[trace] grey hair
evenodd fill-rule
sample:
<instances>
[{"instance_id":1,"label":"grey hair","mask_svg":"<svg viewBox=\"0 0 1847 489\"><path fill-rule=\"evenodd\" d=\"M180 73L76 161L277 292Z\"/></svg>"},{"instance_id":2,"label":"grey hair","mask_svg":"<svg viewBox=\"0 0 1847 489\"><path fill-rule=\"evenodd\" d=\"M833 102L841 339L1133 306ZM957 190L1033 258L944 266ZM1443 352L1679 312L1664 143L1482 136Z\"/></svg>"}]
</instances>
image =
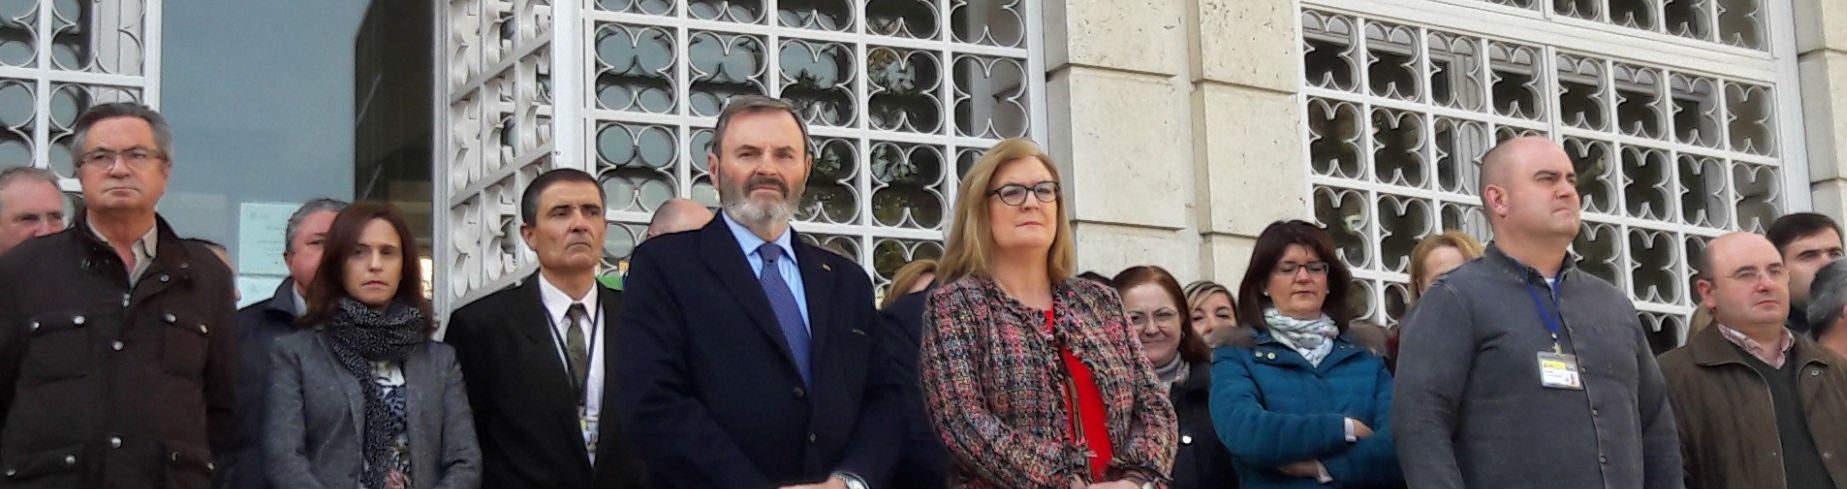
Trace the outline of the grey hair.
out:
<instances>
[{"instance_id":1,"label":"grey hair","mask_svg":"<svg viewBox=\"0 0 1847 489\"><path fill-rule=\"evenodd\" d=\"M1836 260L1820 268L1811 284L1810 300L1804 313L1811 327L1811 335L1818 338L1835 320L1839 319L1844 308L1847 308L1847 260Z\"/></svg>"},{"instance_id":2,"label":"grey hair","mask_svg":"<svg viewBox=\"0 0 1847 489\"><path fill-rule=\"evenodd\" d=\"M285 253L291 253L302 222L309 216L320 211L332 211L336 213L345 209L350 204L345 201L325 197L309 200L296 210L288 219L285 230Z\"/></svg>"},{"instance_id":3,"label":"grey hair","mask_svg":"<svg viewBox=\"0 0 1847 489\"><path fill-rule=\"evenodd\" d=\"M104 120L120 117L136 117L145 121L150 125L158 149L165 157L166 162L171 163L174 155L171 127L160 113L151 108L136 102L118 102L98 105L89 108L78 117L74 129L74 135L70 146L74 168L81 166L84 153L83 149L90 129L97 123Z\"/></svg>"},{"instance_id":4,"label":"grey hair","mask_svg":"<svg viewBox=\"0 0 1847 489\"><path fill-rule=\"evenodd\" d=\"M45 169L29 166L17 166L0 171L0 193L4 193L5 189L17 180L24 178L42 180L58 188L59 178L55 173Z\"/></svg>"}]
</instances>

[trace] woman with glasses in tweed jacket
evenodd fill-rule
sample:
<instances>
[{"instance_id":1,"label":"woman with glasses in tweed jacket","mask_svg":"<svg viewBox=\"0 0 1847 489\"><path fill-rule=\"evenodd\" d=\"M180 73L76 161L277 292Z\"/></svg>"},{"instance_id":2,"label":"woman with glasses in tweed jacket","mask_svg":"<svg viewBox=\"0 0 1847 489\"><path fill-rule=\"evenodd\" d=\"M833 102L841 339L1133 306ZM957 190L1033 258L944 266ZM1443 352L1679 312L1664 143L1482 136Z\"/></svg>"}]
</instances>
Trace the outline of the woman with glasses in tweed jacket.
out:
<instances>
[{"instance_id":1,"label":"woman with glasses in tweed jacket","mask_svg":"<svg viewBox=\"0 0 1847 489\"><path fill-rule=\"evenodd\" d=\"M1073 240L1054 163L1035 144L1023 139L1009 139L988 150L963 179L948 242L938 272L942 285L929 297L921 346L920 365L926 407L954 463L952 479L957 487L1027 489L1128 489L1164 487L1169 479L1177 435L1173 407L1129 327L1118 294L1104 285L1074 278Z\"/></svg>"}]
</instances>

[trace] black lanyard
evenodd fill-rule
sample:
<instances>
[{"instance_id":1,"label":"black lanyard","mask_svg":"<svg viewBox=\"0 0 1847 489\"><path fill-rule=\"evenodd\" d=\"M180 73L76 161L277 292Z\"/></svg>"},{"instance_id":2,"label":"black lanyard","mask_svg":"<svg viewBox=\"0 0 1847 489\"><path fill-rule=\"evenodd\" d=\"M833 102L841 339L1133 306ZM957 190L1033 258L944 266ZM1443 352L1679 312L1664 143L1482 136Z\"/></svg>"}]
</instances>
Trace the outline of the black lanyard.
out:
<instances>
[{"instance_id":1,"label":"black lanyard","mask_svg":"<svg viewBox=\"0 0 1847 489\"><path fill-rule=\"evenodd\" d=\"M590 362L594 362L603 309L600 305L601 295L599 294L594 314L591 318L591 328L586 338L586 371L582 377L582 383L576 382L579 377L570 364L568 349L564 340L558 331L556 321L550 314L548 309L546 316L549 326L549 330L562 357L566 372L576 391L577 401L580 407L587 405L587 385L589 381L588 371L593 368ZM573 302L574 305L581 305L581 302ZM567 320L569 307L567 305Z\"/></svg>"},{"instance_id":2,"label":"black lanyard","mask_svg":"<svg viewBox=\"0 0 1847 489\"><path fill-rule=\"evenodd\" d=\"M1562 321L1562 311L1556 310L1548 306L1546 302L1542 301L1530 281L1526 282L1526 287L1547 328L1554 343L1554 353L1562 353L1562 347L1558 335ZM1553 291L1552 297L1557 297L1555 288L1548 284L1548 289Z\"/></svg>"}]
</instances>

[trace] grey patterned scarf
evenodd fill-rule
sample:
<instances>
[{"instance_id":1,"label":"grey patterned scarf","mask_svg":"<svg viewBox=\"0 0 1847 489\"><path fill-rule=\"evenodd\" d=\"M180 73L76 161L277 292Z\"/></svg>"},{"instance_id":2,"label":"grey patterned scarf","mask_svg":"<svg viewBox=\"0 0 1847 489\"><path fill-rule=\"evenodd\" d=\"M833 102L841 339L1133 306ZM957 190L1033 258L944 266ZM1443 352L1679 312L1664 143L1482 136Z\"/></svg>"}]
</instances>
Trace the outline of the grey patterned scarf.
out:
<instances>
[{"instance_id":1,"label":"grey patterned scarf","mask_svg":"<svg viewBox=\"0 0 1847 489\"><path fill-rule=\"evenodd\" d=\"M1273 307L1265 307L1264 318L1272 335L1289 345L1312 364L1317 366L1331 352L1332 339L1338 336L1339 330L1331 318L1324 314L1313 320L1302 320L1285 315Z\"/></svg>"},{"instance_id":2,"label":"grey patterned scarf","mask_svg":"<svg viewBox=\"0 0 1847 489\"><path fill-rule=\"evenodd\" d=\"M407 431L407 419L393 419L381 398L379 386L373 381L372 362L385 361L401 361L416 347L426 341L427 322L418 308L409 305L393 302L381 313L349 297L342 297L322 329L336 357L344 368L361 384L364 394L364 435L362 456L366 464L360 481L365 488L378 489L385 488L385 474L393 468L390 462L390 442Z\"/></svg>"}]
</instances>

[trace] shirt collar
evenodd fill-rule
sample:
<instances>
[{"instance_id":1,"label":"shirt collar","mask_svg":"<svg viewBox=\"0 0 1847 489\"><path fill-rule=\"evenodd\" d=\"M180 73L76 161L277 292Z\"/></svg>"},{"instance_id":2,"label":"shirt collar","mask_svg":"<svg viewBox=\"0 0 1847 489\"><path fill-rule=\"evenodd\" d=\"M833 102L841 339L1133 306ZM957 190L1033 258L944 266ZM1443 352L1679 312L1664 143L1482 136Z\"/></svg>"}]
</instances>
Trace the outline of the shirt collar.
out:
<instances>
[{"instance_id":1,"label":"shirt collar","mask_svg":"<svg viewBox=\"0 0 1847 489\"><path fill-rule=\"evenodd\" d=\"M1766 364L1777 369L1782 368L1794 343L1793 335L1786 329L1781 329L1781 335L1774 347L1764 345L1744 334L1728 326L1715 323L1724 338Z\"/></svg>"},{"instance_id":2,"label":"shirt collar","mask_svg":"<svg viewBox=\"0 0 1847 489\"><path fill-rule=\"evenodd\" d=\"M559 320L561 324L566 317L570 304L583 303L587 309L598 303L599 287L594 283L581 301L571 299L567 294L550 282L541 272L538 276L542 302L553 319ZM586 310L586 315L595 311Z\"/></svg>"},{"instance_id":3,"label":"shirt collar","mask_svg":"<svg viewBox=\"0 0 1847 489\"><path fill-rule=\"evenodd\" d=\"M129 246L138 255L138 259L151 259L157 256L157 248L159 223L156 223L143 235ZM103 233L98 230L92 221L86 218L85 223L89 230L93 234L106 244L114 246Z\"/></svg>"},{"instance_id":4,"label":"shirt collar","mask_svg":"<svg viewBox=\"0 0 1847 489\"><path fill-rule=\"evenodd\" d=\"M733 220L727 214L721 213L721 217L730 230L737 241L743 253L748 257L757 254L758 248L767 242L749 229ZM793 229L787 229L773 242L783 250L783 258L793 264L797 263L792 243Z\"/></svg>"},{"instance_id":5,"label":"shirt collar","mask_svg":"<svg viewBox=\"0 0 1847 489\"><path fill-rule=\"evenodd\" d=\"M288 288L290 296L293 299L292 310L297 317L305 316L307 309L306 299L292 283Z\"/></svg>"}]
</instances>

